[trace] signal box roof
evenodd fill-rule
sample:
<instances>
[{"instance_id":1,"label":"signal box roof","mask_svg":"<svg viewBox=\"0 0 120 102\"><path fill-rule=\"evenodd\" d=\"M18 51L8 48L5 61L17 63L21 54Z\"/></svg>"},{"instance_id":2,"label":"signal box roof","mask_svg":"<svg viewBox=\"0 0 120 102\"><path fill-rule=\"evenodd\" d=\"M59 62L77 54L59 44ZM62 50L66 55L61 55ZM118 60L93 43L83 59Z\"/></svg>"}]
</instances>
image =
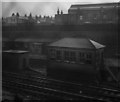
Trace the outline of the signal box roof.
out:
<instances>
[{"instance_id":1,"label":"signal box roof","mask_svg":"<svg viewBox=\"0 0 120 102\"><path fill-rule=\"evenodd\" d=\"M64 38L60 40L59 40L48 45L48 46L59 47L75 48L88 49L98 49L106 47L105 46L94 41L89 39L81 38Z\"/></svg>"}]
</instances>

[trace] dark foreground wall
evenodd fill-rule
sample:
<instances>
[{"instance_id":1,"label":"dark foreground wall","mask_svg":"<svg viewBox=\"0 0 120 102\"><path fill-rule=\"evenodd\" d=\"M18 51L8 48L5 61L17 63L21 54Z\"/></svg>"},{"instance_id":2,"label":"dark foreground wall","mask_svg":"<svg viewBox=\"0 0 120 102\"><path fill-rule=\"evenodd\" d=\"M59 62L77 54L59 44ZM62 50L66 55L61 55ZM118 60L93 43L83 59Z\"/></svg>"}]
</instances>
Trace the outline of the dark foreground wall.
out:
<instances>
[{"instance_id":1,"label":"dark foreground wall","mask_svg":"<svg viewBox=\"0 0 120 102\"><path fill-rule=\"evenodd\" d=\"M10 25L2 26L2 30L4 31L8 30L6 31L10 30L8 31L15 30L13 31L25 30L29 30L34 31L32 30L38 31L42 31L40 30L45 31L77 31L86 30L84 31L89 30L114 30L119 28L118 25L119 24L85 24L83 25Z\"/></svg>"},{"instance_id":2,"label":"dark foreground wall","mask_svg":"<svg viewBox=\"0 0 120 102\"><path fill-rule=\"evenodd\" d=\"M94 81L99 80L98 78L98 74L99 74L95 68L91 65L77 64L73 63L75 64L67 63L60 62L50 61L48 64L47 72L47 76L50 77L57 79L70 81L77 82L82 82L87 83L96 82Z\"/></svg>"}]
</instances>

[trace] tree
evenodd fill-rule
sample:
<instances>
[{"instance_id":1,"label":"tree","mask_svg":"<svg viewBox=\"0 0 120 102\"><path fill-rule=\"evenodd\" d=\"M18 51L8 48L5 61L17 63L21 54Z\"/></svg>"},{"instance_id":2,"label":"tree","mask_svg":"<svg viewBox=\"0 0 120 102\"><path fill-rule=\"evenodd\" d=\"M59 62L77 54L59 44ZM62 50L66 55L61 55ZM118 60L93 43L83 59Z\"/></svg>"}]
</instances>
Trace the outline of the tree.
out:
<instances>
[{"instance_id":1,"label":"tree","mask_svg":"<svg viewBox=\"0 0 120 102\"><path fill-rule=\"evenodd\" d=\"M61 9L61 14L63 14L63 11Z\"/></svg>"},{"instance_id":2,"label":"tree","mask_svg":"<svg viewBox=\"0 0 120 102\"><path fill-rule=\"evenodd\" d=\"M29 17L32 18L32 14L30 12Z\"/></svg>"},{"instance_id":3,"label":"tree","mask_svg":"<svg viewBox=\"0 0 120 102\"><path fill-rule=\"evenodd\" d=\"M46 18L46 16L43 17Z\"/></svg>"},{"instance_id":4,"label":"tree","mask_svg":"<svg viewBox=\"0 0 120 102\"><path fill-rule=\"evenodd\" d=\"M16 16L19 17L20 16L18 12L17 12Z\"/></svg>"},{"instance_id":5,"label":"tree","mask_svg":"<svg viewBox=\"0 0 120 102\"><path fill-rule=\"evenodd\" d=\"M39 15L39 18L41 18L41 15Z\"/></svg>"},{"instance_id":6,"label":"tree","mask_svg":"<svg viewBox=\"0 0 120 102\"><path fill-rule=\"evenodd\" d=\"M59 16L59 9L58 7L57 13Z\"/></svg>"},{"instance_id":7,"label":"tree","mask_svg":"<svg viewBox=\"0 0 120 102\"><path fill-rule=\"evenodd\" d=\"M24 16L25 17L27 17L26 13Z\"/></svg>"},{"instance_id":8,"label":"tree","mask_svg":"<svg viewBox=\"0 0 120 102\"><path fill-rule=\"evenodd\" d=\"M38 19L38 16L36 14L35 18Z\"/></svg>"},{"instance_id":9,"label":"tree","mask_svg":"<svg viewBox=\"0 0 120 102\"><path fill-rule=\"evenodd\" d=\"M12 16L15 16L14 12L13 14L12 12Z\"/></svg>"}]
</instances>

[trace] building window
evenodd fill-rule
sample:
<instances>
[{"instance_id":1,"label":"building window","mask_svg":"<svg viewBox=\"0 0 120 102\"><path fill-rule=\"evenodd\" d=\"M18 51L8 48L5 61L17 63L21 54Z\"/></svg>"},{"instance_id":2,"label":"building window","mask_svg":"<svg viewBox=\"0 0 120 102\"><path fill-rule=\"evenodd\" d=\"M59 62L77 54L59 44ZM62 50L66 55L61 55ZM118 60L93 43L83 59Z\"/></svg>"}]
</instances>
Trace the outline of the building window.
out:
<instances>
[{"instance_id":1,"label":"building window","mask_svg":"<svg viewBox=\"0 0 120 102\"><path fill-rule=\"evenodd\" d=\"M64 51L64 60L69 61L69 51Z\"/></svg>"},{"instance_id":2,"label":"building window","mask_svg":"<svg viewBox=\"0 0 120 102\"><path fill-rule=\"evenodd\" d=\"M87 53L87 54L80 52L79 55L79 63L84 64L92 64L92 57L91 53Z\"/></svg>"},{"instance_id":3,"label":"building window","mask_svg":"<svg viewBox=\"0 0 120 102\"><path fill-rule=\"evenodd\" d=\"M26 67L26 59L24 57L23 62L23 67Z\"/></svg>"},{"instance_id":4,"label":"building window","mask_svg":"<svg viewBox=\"0 0 120 102\"><path fill-rule=\"evenodd\" d=\"M54 60L56 57L55 49L50 49L50 59Z\"/></svg>"},{"instance_id":5,"label":"building window","mask_svg":"<svg viewBox=\"0 0 120 102\"><path fill-rule=\"evenodd\" d=\"M86 56L86 64L92 64L92 57L91 53L87 53Z\"/></svg>"},{"instance_id":6,"label":"building window","mask_svg":"<svg viewBox=\"0 0 120 102\"><path fill-rule=\"evenodd\" d=\"M82 64L86 63L85 62L85 54L81 52L79 54L79 62Z\"/></svg>"},{"instance_id":7,"label":"building window","mask_svg":"<svg viewBox=\"0 0 120 102\"><path fill-rule=\"evenodd\" d=\"M86 58L89 59L93 58L92 57L91 53L87 53L89 54L86 54Z\"/></svg>"},{"instance_id":8,"label":"building window","mask_svg":"<svg viewBox=\"0 0 120 102\"><path fill-rule=\"evenodd\" d=\"M80 20L83 20L83 16L80 16Z\"/></svg>"},{"instance_id":9,"label":"building window","mask_svg":"<svg viewBox=\"0 0 120 102\"><path fill-rule=\"evenodd\" d=\"M35 44L34 47L38 49L41 48L41 44Z\"/></svg>"},{"instance_id":10,"label":"building window","mask_svg":"<svg viewBox=\"0 0 120 102\"><path fill-rule=\"evenodd\" d=\"M67 62L75 62L76 60L76 53L72 51L64 51L64 60Z\"/></svg>"},{"instance_id":11,"label":"building window","mask_svg":"<svg viewBox=\"0 0 120 102\"><path fill-rule=\"evenodd\" d=\"M103 19L107 19L107 15L103 15Z\"/></svg>"},{"instance_id":12,"label":"building window","mask_svg":"<svg viewBox=\"0 0 120 102\"><path fill-rule=\"evenodd\" d=\"M61 60L62 58L61 52L62 51L58 50L56 52L56 58L57 60Z\"/></svg>"},{"instance_id":13,"label":"building window","mask_svg":"<svg viewBox=\"0 0 120 102\"><path fill-rule=\"evenodd\" d=\"M76 53L72 51L70 53L70 61L76 61Z\"/></svg>"},{"instance_id":14,"label":"building window","mask_svg":"<svg viewBox=\"0 0 120 102\"><path fill-rule=\"evenodd\" d=\"M79 59L81 60L85 58L85 54L80 52L79 55Z\"/></svg>"},{"instance_id":15,"label":"building window","mask_svg":"<svg viewBox=\"0 0 120 102\"><path fill-rule=\"evenodd\" d=\"M92 60L88 59L86 59L86 64L92 64Z\"/></svg>"},{"instance_id":16,"label":"building window","mask_svg":"<svg viewBox=\"0 0 120 102\"><path fill-rule=\"evenodd\" d=\"M26 42L24 45L25 48L28 48L28 44Z\"/></svg>"}]
</instances>

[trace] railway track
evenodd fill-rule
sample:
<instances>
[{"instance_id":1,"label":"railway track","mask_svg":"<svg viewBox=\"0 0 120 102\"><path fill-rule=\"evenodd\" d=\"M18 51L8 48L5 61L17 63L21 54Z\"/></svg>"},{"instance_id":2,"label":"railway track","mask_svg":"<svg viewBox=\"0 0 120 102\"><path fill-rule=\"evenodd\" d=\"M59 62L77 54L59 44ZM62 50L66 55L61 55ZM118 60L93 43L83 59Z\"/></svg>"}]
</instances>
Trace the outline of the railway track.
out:
<instances>
[{"instance_id":1,"label":"railway track","mask_svg":"<svg viewBox=\"0 0 120 102\"><path fill-rule=\"evenodd\" d=\"M43 77L36 77L30 76L32 77L28 76L30 77L24 75L24 76L19 75L15 73L3 73L4 79L8 81L16 81L18 83L26 83L28 85L39 86L37 87L48 88L54 90L61 91L73 94L80 95L84 95L84 96L86 95L92 97L93 97L102 101L102 100L106 100L104 101L108 102L106 101L110 102L108 101L115 102L119 102L120 98L120 91L106 88L102 88L93 86L87 86L80 84L69 83L61 81L50 79Z\"/></svg>"},{"instance_id":2,"label":"railway track","mask_svg":"<svg viewBox=\"0 0 120 102\"><path fill-rule=\"evenodd\" d=\"M98 99L96 98L83 95L75 94L62 91L55 90L53 89L40 87L33 85L26 84L24 83L19 83L14 81L10 81L6 80L8 81L3 81L3 86L10 89L15 90L17 92L21 92L21 91L25 93L29 93L28 92L32 94L29 94L35 96L33 97L37 97L37 98L42 96L42 99L55 99L59 100L57 99L72 100L81 100L83 101L88 100L92 102L96 102L97 101L102 102L106 102L101 99Z\"/></svg>"},{"instance_id":3,"label":"railway track","mask_svg":"<svg viewBox=\"0 0 120 102\"><path fill-rule=\"evenodd\" d=\"M41 92L39 92L35 86L29 85L22 83L16 83L12 81L3 81L3 88L7 89L12 92L15 93L23 94L29 96L27 95L34 97L36 97L34 98L38 100L43 99L41 100L46 99L52 99L53 97L47 93L43 92L39 91ZM54 98L56 99L55 95ZM57 99L59 99L58 96ZM36 90L34 89L36 88Z\"/></svg>"}]
</instances>

